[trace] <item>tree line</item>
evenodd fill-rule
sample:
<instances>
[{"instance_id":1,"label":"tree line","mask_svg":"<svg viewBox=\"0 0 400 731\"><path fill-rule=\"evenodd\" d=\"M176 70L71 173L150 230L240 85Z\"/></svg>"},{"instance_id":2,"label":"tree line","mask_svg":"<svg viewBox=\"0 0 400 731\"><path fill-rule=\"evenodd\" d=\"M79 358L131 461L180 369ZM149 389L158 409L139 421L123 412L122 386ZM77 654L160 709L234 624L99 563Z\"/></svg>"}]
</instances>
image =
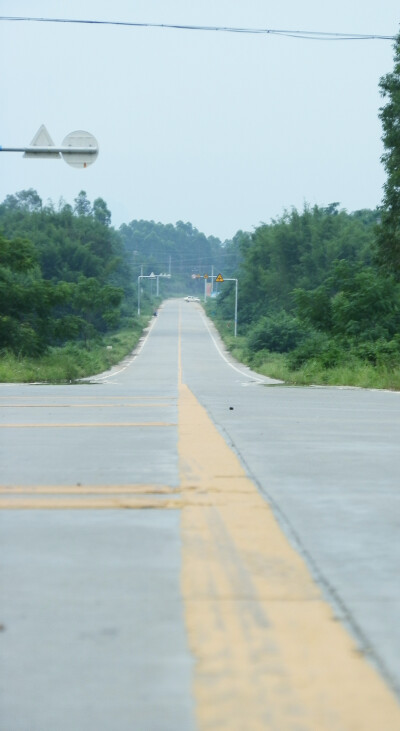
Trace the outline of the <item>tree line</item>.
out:
<instances>
[{"instance_id":1,"label":"tree line","mask_svg":"<svg viewBox=\"0 0 400 731\"><path fill-rule=\"evenodd\" d=\"M333 366L353 355L375 363L398 359L400 355L400 284L394 270L387 271L379 265L379 250L375 239L380 225L380 211L365 210L348 213L335 202L326 208L305 206L303 211L291 210L278 219L260 227L242 241L242 262L237 273L240 282L239 299L239 333L245 335L250 353L258 353L263 350L290 354L290 363L295 369L310 359L317 359L326 367ZM227 287L220 294L214 308L218 318L226 320L233 315L233 291Z\"/></svg>"}]
</instances>

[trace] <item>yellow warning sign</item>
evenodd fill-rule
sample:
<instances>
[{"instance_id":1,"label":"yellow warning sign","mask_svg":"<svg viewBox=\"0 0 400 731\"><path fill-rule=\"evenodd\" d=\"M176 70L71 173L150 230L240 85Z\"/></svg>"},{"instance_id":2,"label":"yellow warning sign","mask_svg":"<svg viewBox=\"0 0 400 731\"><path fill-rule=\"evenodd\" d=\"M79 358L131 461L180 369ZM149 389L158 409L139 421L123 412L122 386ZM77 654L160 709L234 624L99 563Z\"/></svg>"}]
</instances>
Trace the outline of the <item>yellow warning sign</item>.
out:
<instances>
[{"instance_id":1,"label":"yellow warning sign","mask_svg":"<svg viewBox=\"0 0 400 731\"><path fill-rule=\"evenodd\" d=\"M216 277L216 282L223 282L224 280L221 274L218 274L217 279Z\"/></svg>"},{"instance_id":2,"label":"yellow warning sign","mask_svg":"<svg viewBox=\"0 0 400 731\"><path fill-rule=\"evenodd\" d=\"M208 279L209 277L209 275L208 274L204 274L204 279Z\"/></svg>"}]
</instances>

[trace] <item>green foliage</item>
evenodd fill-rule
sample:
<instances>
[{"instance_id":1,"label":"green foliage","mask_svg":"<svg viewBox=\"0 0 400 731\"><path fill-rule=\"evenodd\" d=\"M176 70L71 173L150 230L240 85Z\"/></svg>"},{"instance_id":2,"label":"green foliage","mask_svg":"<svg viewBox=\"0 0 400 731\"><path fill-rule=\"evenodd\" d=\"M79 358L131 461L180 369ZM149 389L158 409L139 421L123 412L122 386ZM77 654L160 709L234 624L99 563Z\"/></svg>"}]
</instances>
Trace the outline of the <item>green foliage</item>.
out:
<instances>
[{"instance_id":1,"label":"green foliage","mask_svg":"<svg viewBox=\"0 0 400 731\"><path fill-rule=\"evenodd\" d=\"M342 259L364 265L371 261L373 254L373 223L375 218L372 213L369 221L365 223L366 215L350 214L338 209L338 203L324 208L305 206L302 214L293 208L291 212L285 212L281 218L257 228L243 249L243 262L239 271L240 281L240 311L239 322L248 324L261 316L284 309L288 311L294 311L294 303L292 293L295 288L314 289L324 281L335 260Z\"/></svg>"},{"instance_id":2,"label":"green foliage","mask_svg":"<svg viewBox=\"0 0 400 731\"><path fill-rule=\"evenodd\" d=\"M17 355L9 351L4 352L0 360L0 382L37 382L62 383L69 382L96 374L107 370L131 352L137 343L147 320L144 318L129 325L129 329L121 330L117 333L111 333L85 347L76 343L68 343L62 347L49 347L44 354L27 357L22 354Z\"/></svg>"},{"instance_id":3,"label":"green foliage","mask_svg":"<svg viewBox=\"0 0 400 731\"><path fill-rule=\"evenodd\" d=\"M73 340L83 340L87 343L119 325L122 316L132 315L133 301L130 267L120 237L110 226L110 214L104 201L98 197L92 208L84 190L76 198L74 211L69 205L61 204L57 213L52 205L44 207L36 191L28 190L7 197L0 207L0 227L3 233L0 239L0 349L10 349L14 353L36 356L50 346Z\"/></svg>"},{"instance_id":4,"label":"green foliage","mask_svg":"<svg viewBox=\"0 0 400 731\"><path fill-rule=\"evenodd\" d=\"M287 352L294 349L298 344L304 340L307 334L307 329L299 319L283 311L260 318L254 326L249 329L247 340L249 350L254 353L258 351L268 350L281 353Z\"/></svg>"},{"instance_id":5,"label":"green foliage","mask_svg":"<svg viewBox=\"0 0 400 731\"><path fill-rule=\"evenodd\" d=\"M0 341L1 347L8 347L17 352L23 352L27 354L36 354L44 348L44 334L47 324L47 318L48 302L52 300L53 287L43 282L37 263L37 259L35 249L29 242L22 239L17 239L12 242L0 237Z\"/></svg>"},{"instance_id":6,"label":"green foliage","mask_svg":"<svg viewBox=\"0 0 400 731\"><path fill-rule=\"evenodd\" d=\"M400 279L400 33L394 47L394 67L392 72L384 76L380 81L380 91L387 104L380 109L380 118L382 122L383 134L382 138L385 150L382 159L387 175L387 179L384 188L384 196L381 211L381 222L377 229L378 261L385 269Z\"/></svg>"},{"instance_id":7,"label":"green foliage","mask_svg":"<svg viewBox=\"0 0 400 731\"><path fill-rule=\"evenodd\" d=\"M364 210L349 214L334 203L325 208L305 208L301 214L294 209L276 221L260 226L242 245L242 260L237 273L239 280L239 330L242 340L242 356L252 367L259 367L274 354L285 353L288 372L317 373L332 371L344 373L347 365L365 363L374 368L396 368L400 358L400 287L395 277L375 266L375 230L379 212ZM233 311L233 289L224 285L220 295L209 311L219 321L229 322Z\"/></svg>"},{"instance_id":8,"label":"green foliage","mask_svg":"<svg viewBox=\"0 0 400 731\"><path fill-rule=\"evenodd\" d=\"M326 368L334 367L345 360L347 354L338 342L324 333L320 332L315 332L289 354L288 361L290 368L294 370L299 368L310 361L318 362L321 367Z\"/></svg>"},{"instance_id":9,"label":"green foliage","mask_svg":"<svg viewBox=\"0 0 400 731\"><path fill-rule=\"evenodd\" d=\"M311 291L300 289L294 290L294 297L297 304L299 317L318 330L348 339L376 340L380 338L391 339L400 328L400 288L393 277L387 277L372 267L365 267L359 271L357 266L344 261L334 263L331 274L320 287Z\"/></svg>"}]
</instances>

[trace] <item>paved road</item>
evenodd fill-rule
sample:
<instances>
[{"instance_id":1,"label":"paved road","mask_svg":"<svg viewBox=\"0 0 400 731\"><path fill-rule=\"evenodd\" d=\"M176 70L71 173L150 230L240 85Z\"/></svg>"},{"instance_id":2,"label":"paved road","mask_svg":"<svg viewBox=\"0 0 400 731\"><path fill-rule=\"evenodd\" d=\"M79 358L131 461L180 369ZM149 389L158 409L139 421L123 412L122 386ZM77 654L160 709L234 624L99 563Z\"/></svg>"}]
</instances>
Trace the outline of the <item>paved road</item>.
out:
<instances>
[{"instance_id":1,"label":"paved road","mask_svg":"<svg viewBox=\"0 0 400 731\"><path fill-rule=\"evenodd\" d=\"M186 731L205 729L301 731L400 728L400 633L399 532L400 394L349 389L290 388L259 377L229 359L199 305L176 300L164 304L138 354L110 372L77 386L0 385L1 514L0 519L2 604L0 642L0 727L12 731L132 731Z\"/></svg>"}]
</instances>

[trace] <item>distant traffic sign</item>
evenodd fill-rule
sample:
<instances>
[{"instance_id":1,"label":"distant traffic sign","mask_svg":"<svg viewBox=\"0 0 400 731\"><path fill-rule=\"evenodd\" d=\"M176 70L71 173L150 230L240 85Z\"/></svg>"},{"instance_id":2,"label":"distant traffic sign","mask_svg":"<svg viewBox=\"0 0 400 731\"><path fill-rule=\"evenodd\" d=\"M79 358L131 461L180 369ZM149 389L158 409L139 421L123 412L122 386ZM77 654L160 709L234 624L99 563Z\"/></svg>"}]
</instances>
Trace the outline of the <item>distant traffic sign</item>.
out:
<instances>
[{"instance_id":1,"label":"distant traffic sign","mask_svg":"<svg viewBox=\"0 0 400 731\"><path fill-rule=\"evenodd\" d=\"M221 274L218 274L217 278L216 276L216 282L223 282L224 280Z\"/></svg>"}]
</instances>

